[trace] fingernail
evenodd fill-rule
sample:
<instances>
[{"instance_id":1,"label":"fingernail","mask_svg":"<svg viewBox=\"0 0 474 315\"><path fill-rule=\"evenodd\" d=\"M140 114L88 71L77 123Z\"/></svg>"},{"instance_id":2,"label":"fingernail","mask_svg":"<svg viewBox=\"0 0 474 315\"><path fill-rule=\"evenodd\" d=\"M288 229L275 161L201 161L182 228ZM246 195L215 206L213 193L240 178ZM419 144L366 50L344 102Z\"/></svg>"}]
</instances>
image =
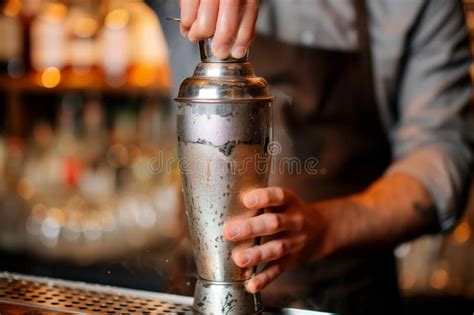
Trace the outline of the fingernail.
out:
<instances>
[{"instance_id":1,"label":"fingernail","mask_svg":"<svg viewBox=\"0 0 474 315\"><path fill-rule=\"evenodd\" d=\"M235 226L231 226L230 228L229 226L228 232L228 236L232 239L236 238L238 236L239 232L239 228Z\"/></svg>"},{"instance_id":2,"label":"fingernail","mask_svg":"<svg viewBox=\"0 0 474 315\"><path fill-rule=\"evenodd\" d=\"M248 264L250 261L250 257L246 254L242 254L244 255L241 255L239 259L240 263L240 265L244 266Z\"/></svg>"},{"instance_id":3,"label":"fingernail","mask_svg":"<svg viewBox=\"0 0 474 315\"><path fill-rule=\"evenodd\" d=\"M246 53L246 47L240 45L238 46L237 46L232 49L232 53L231 53L233 57L239 59L244 57Z\"/></svg>"},{"instance_id":4,"label":"fingernail","mask_svg":"<svg viewBox=\"0 0 474 315\"><path fill-rule=\"evenodd\" d=\"M229 53L230 47L226 45L217 48L216 52L216 56L220 58L225 58L229 56Z\"/></svg>"},{"instance_id":5,"label":"fingernail","mask_svg":"<svg viewBox=\"0 0 474 315\"><path fill-rule=\"evenodd\" d=\"M248 194L250 195L246 195L244 199L244 204L248 207L252 207L256 205L257 205L258 200L257 196L253 194Z\"/></svg>"},{"instance_id":6,"label":"fingernail","mask_svg":"<svg viewBox=\"0 0 474 315\"><path fill-rule=\"evenodd\" d=\"M257 292L257 286L253 283L255 282L251 280L249 281L248 281L246 286L248 291L251 293L253 293Z\"/></svg>"},{"instance_id":7,"label":"fingernail","mask_svg":"<svg viewBox=\"0 0 474 315\"><path fill-rule=\"evenodd\" d=\"M197 43L198 41L198 39L193 36L188 36L189 41L191 41L193 43Z\"/></svg>"}]
</instances>

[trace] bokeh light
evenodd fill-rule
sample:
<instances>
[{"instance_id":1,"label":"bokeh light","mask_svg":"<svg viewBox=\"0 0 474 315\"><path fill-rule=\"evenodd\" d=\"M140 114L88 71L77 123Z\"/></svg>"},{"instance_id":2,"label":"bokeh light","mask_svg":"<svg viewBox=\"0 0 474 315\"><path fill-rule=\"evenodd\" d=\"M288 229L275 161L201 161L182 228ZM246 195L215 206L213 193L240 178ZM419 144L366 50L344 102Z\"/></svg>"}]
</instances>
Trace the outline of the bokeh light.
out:
<instances>
[{"instance_id":1,"label":"bokeh light","mask_svg":"<svg viewBox=\"0 0 474 315\"><path fill-rule=\"evenodd\" d=\"M42 72L41 79L41 83L44 87L49 88L53 88L59 85L59 84L61 80L61 74L59 70L55 67L50 67L46 69Z\"/></svg>"}]
</instances>

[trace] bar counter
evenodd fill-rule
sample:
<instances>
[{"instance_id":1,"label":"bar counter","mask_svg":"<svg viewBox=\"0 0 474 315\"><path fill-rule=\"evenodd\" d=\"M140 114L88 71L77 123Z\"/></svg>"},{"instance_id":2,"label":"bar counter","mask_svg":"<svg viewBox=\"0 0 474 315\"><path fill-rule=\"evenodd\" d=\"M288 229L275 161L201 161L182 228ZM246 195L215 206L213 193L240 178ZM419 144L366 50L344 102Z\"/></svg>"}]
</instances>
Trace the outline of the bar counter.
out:
<instances>
[{"instance_id":1,"label":"bar counter","mask_svg":"<svg viewBox=\"0 0 474 315\"><path fill-rule=\"evenodd\" d=\"M192 297L174 295L92 284L31 276L2 272L0 276L0 314L92 314L96 313L107 314L192 314ZM262 314L303 315L316 315L329 314L320 312L294 309L280 309L267 307Z\"/></svg>"}]
</instances>

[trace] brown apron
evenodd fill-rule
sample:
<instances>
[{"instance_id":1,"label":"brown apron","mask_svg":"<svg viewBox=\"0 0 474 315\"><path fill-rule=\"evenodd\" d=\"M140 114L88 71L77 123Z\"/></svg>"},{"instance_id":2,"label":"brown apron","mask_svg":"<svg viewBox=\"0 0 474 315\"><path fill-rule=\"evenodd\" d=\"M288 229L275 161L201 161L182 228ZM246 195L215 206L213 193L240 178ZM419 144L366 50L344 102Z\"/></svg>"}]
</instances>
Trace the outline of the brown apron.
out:
<instances>
[{"instance_id":1,"label":"brown apron","mask_svg":"<svg viewBox=\"0 0 474 315\"><path fill-rule=\"evenodd\" d=\"M276 99L274 106L274 139L276 143L272 149L276 153L270 184L290 188L308 203L343 196L364 190L368 185L381 176L391 161L391 149L381 123L375 97L371 61L367 13L364 0L354 0L358 23L359 49L354 51L327 50L284 43L271 37L257 36L252 48L251 60L257 74L266 78ZM358 257L340 258L327 258L303 271L287 273L264 293L265 303L297 306L348 314L390 314L398 311L398 293L394 259L392 251L380 251ZM300 168L294 163L294 158L298 159Z\"/></svg>"}]
</instances>

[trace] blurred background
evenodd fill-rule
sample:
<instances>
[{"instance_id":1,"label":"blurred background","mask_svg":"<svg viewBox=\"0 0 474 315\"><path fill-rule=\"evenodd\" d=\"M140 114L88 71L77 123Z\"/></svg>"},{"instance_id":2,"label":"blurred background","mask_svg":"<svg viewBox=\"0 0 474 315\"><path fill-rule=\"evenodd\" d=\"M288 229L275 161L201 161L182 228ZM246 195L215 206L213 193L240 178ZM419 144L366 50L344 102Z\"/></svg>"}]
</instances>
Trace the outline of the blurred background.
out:
<instances>
[{"instance_id":1,"label":"blurred background","mask_svg":"<svg viewBox=\"0 0 474 315\"><path fill-rule=\"evenodd\" d=\"M0 270L187 295L191 295L196 277L188 239L176 160L173 94L178 82L191 72L196 63L196 49L179 36L178 25L164 20L165 15L179 15L175 1L77 0L58 1L42 0L3 0L0 6ZM465 215L452 234L425 237L397 248L400 287L405 298L408 313L453 314L453 307L472 313L474 309L474 209L473 192ZM468 27L474 35L474 1L465 1ZM170 64L174 66L175 77L171 77Z\"/></svg>"}]
</instances>

